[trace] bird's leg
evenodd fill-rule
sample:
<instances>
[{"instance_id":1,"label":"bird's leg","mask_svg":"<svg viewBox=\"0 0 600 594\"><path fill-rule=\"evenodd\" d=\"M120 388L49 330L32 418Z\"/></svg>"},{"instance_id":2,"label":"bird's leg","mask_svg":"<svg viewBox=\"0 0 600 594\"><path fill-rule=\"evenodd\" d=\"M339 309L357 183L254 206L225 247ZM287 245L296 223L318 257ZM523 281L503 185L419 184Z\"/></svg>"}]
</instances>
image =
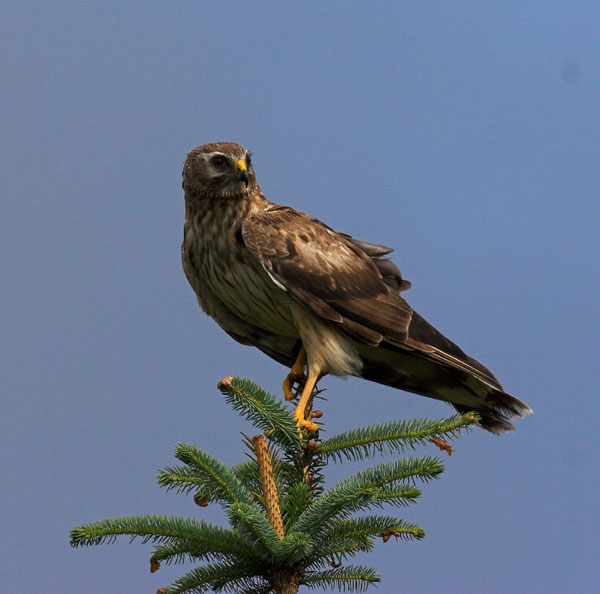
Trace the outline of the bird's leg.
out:
<instances>
[{"instance_id":1,"label":"bird's leg","mask_svg":"<svg viewBox=\"0 0 600 594\"><path fill-rule=\"evenodd\" d=\"M283 382L283 390L286 401L292 400L295 396L292 390L294 383L298 382L303 377L304 365L306 358L306 353L303 345L301 347L295 362Z\"/></svg>"},{"instance_id":2,"label":"bird's leg","mask_svg":"<svg viewBox=\"0 0 600 594\"><path fill-rule=\"evenodd\" d=\"M318 430L318 424L306 419L306 410L308 406L315 386L321 372L311 373L309 369L309 374L302 393L294 413L294 416L299 427L305 427L308 432L314 432Z\"/></svg>"}]
</instances>

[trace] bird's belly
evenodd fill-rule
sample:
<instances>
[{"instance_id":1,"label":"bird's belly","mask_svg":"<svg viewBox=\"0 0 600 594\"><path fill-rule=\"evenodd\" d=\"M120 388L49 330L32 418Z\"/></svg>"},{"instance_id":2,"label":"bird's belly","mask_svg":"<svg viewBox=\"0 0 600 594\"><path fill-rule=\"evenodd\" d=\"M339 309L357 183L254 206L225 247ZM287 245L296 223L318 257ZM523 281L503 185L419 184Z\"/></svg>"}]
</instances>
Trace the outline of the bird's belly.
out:
<instances>
[{"instance_id":1,"label":"bird's belly","mask_svg":"<svg viewBox=\"0 0 600 594\"><path fill-rule=\"evenodd\" d=\"M261 267L241 260L232 258L225 266L223 261L216 265L207 265L204 271L207 284L229 310L245 321L275 334L283 336L299 337L290 309L293 298L276 284ZM220 262L216 259L210 259L214 262Z\"/></svg>"}]
</instances>

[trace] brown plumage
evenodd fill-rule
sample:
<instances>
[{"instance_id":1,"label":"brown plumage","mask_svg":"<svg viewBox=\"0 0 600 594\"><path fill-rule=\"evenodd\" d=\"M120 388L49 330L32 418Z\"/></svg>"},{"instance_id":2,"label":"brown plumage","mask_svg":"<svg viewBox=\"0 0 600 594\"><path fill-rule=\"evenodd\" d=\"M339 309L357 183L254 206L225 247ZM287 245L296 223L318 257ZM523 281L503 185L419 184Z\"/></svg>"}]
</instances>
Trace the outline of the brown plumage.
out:
<instances>
[{"instance_id":1,"label":"brown plumage","mask_svg":"<svg viewBox=\"0 0 600 594\"><path fill-rule=\"evenodd\" d=\"M214 143L201 146L189 152L183 171L186 212L182 257L184 270L203 310L238 342L255 346L296 373L304 368L305 354L308 379L296 412L298 423L312 431L318 427L304 418L304 409L317 379L324 374L352 375L451 403L460 412L475 410L481 415L481 426L497 434L513 428L509 418L531 412L527 404L506 393L490 371L441 334L407 304L400 292L411 287L388 256L392 249L361 241L333 230L316 219L294 209L269 202L257 184L249 152L236 143ZM290 380L283 385L289 397Z\"/></svg>"}]
</instances>

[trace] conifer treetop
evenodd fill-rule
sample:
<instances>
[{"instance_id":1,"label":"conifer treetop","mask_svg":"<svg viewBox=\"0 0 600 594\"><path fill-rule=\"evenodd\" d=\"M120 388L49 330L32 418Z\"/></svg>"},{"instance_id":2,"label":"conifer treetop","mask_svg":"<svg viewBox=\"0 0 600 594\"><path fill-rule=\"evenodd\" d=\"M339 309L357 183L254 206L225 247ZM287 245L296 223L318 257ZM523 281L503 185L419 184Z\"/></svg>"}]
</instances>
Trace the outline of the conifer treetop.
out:
<instances>
[{"instance_id":1,"label":"conifer treetop","mask_svg":"<svg viewBox=\"0 0 600 594\"><path fill-rule=\"evenodd\" d=\"M231 592L242 594L296 594L300 588L322 588L348 592L361 592L381 580L375 569L349 562L359 553L372 552L377 541L422 539L426 534L421 527L394 516L371 513L372 509L397 508L416 502L421 493L420 487L443 473L443 462L435 456L426 455L391 459L361 470L330 486L325 484L324 471L329 462L362 460L380 456L395 456L433 442L441 449L451 453L449 442L478 422L475 414L457 415L445 420L398 421L354 429L321 441L318 435L300 436L292 413L273 396L251 381L230 376L219 382L218 388L235 411L250 421L260 433L251 439L244 438L251 460L229 467L208 453L188 444L178 444L174 454L181 464L163 469L158 476L159 486L193 496L196 513L210 504L218 504L226 510L229 527L220 527L201 519L151 515L124 516L84 524L71 530L71 546L77 547L112 543L120 535L154 544L149 566L154 573L163 564L192 563L196 566L167 587L158 589L160 594Z\"/></svg>"}]
</instances>

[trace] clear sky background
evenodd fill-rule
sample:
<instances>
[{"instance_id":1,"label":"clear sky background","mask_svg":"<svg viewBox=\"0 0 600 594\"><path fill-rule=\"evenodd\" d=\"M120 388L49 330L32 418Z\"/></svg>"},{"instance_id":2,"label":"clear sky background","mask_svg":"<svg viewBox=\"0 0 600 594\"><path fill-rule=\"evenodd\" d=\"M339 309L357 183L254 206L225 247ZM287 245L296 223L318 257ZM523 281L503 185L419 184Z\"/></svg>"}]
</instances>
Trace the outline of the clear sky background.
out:
<instances>
[{"instance_id":1,"label":"clear sky background","mask_svg":"<svg viewBox=\"0 0 600 594\"><path fill-rule=\"evenodd\" d=\"M536 414L518 422L518 431L498 438L479 430L456 443L441 480L427 486L419 503L399 513L426 528L428 538L418 543L388 542L367 559L383 576L379 592L432 593L596 593L600 591L598 426L600 373L598 364L600 224L600 10L597 2L452 3L262 2L3 2L1 10L1 361L0 590L3 594L152 593L192 567L186 564L149 573L150 546L121 541L108 547L74 550L68 547L68 529L78 524L111 516L141 513L178 514L222 522L223 513L157 487L156 470L172 463L176 442L193 443L233 465L245 457L239 434L252 429L224 404L215 383L228 373L250 378L277 392L286 370L257 351L237 344L200 311L181 269L179 250L183 223L182 164L189 149L210 141L237 141L253 151L258 180L269 199L309 212L340 231L395 247L395 261L413 286L407 297L416 310L496 373L507 389L530 404ZM452 412L445 404L354 379L328 378L324 420L329 434L386 419L445 416ZM349 464L333 469L332 481L351 471Z\"/></svg>"}]
</instances>

